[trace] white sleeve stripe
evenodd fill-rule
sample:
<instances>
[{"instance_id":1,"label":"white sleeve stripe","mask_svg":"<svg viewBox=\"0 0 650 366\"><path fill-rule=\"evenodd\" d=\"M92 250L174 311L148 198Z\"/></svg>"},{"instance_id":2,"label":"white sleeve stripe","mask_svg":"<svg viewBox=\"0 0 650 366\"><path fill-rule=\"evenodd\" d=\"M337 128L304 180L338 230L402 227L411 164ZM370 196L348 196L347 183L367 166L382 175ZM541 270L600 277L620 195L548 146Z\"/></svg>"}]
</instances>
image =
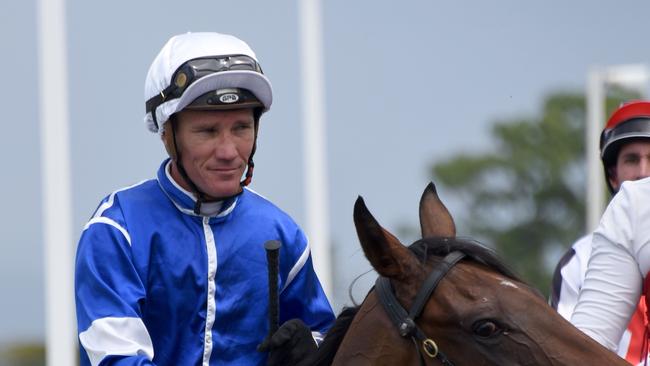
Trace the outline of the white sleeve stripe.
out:
<instances>
[{"instance_id":1,"label":"white sleeve stripe","mask_svg":"<svg viewBox=\"0 0 650 366\"><path fill-rule=\"evenodd\" d=\"M307 261L309 257L310 253L310 246L308 242L303 252L300 257L296 263L290 271L286 282L281 291L281 292L289 286L298 273L303 267Z\"/></svg>"},{"instance_id":2,"label":"white sleeve stripe","mask_svg":"<svg viewBox=\"0 0 650 366\"><path fill-rule=\"evenodd\" d=\"M94 215L93 214L93 218L100 217L106 209L110 208L113 205L114 201L114 197L116 193L129 189L144 183L148 181L149 180L144 180L133 185L119 189L111 193L108 200L99 206Z\"/></svg>"},{"instance_id":3,"label":"white sleeve stripe","mask_svg":"<svg viewBox=\"0 0 650 366\"><path fill-rule=\"evenodd\" d=\"M130 317L121 318L111 317L96 319L87 330L79 334L80 341L90 360L92 366L96 366L100 364L102 360L108 356L114 355L125 356L144 356L153 361L154 353L152 342L146 327L140 318Z\"/></svg>"},{"instance_id":4,"label":"white sleeve stripe","mask_svg":"<svg viewBox=\"0 0 650 366\"><path fill-rule=\"evenodd\" d=\"M94 217L85 225L83 230L86 230L89 226L93 224L100 223L107 224L114 227L120 231L128 242L129 246L131 246L131 239L129 233L121 226L118 223L111 219L106 217Z\"/></svg>"}]
</instances>

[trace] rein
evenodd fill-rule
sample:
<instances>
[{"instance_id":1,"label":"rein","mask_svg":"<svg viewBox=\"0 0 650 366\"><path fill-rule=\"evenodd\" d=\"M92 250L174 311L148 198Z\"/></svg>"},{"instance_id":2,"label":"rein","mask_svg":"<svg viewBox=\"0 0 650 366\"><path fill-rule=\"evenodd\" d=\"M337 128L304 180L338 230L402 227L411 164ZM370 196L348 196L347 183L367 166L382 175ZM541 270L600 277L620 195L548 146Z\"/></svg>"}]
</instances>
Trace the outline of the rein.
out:
<instances>
[{"instance_id":1,"label":"rein","mask_svg":"<svg viewBox=\"0 0 650 366\"><path fill-rule=\"evenodd\" d=\"M415 320L420 316L423 309L434 291L440 282L452 267L466 255L459 251L453 251L445 256L440 264L433 268L425 281L420 288L408 313L404 308L403 308L395 296L394 292L389 279L385 277L381 276L377 279L375 286L380 301L389 317L393 323L398 328L400 336L405 338L409 337L413 342L419 357L421 365L425 365L423 353L428 357L437 359L445 366L455 366L438 347L435 341L425 335L421 328L416 325Z\"/></svg>"}]
</instances>

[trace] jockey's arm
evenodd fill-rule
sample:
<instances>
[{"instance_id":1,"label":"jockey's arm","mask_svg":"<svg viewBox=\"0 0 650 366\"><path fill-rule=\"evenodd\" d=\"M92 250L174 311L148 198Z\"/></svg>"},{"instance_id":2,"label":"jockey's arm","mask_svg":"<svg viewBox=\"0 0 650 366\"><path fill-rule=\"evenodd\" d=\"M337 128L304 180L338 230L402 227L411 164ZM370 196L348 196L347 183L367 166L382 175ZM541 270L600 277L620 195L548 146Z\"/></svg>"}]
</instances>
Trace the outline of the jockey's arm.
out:
<instances>
[{"instance_id":1,"label":"jockey's arm","mask_svg":"<svg viewBox=\"0 0 650 366\"><path fill-rule=\"evenodd\" d=\"M650 209L645 199L650 193L650 187L641 189L636 185L629 185L637 182L626 182L620 192L614 197L603 216L593 238L592 249L585 280L571 322L584 332L611 350L616 350L619 341L638 303L642 290L643 279L647 273L650 263L650 246L646 245L650 236Z\"/></svg>"}]
</instances>

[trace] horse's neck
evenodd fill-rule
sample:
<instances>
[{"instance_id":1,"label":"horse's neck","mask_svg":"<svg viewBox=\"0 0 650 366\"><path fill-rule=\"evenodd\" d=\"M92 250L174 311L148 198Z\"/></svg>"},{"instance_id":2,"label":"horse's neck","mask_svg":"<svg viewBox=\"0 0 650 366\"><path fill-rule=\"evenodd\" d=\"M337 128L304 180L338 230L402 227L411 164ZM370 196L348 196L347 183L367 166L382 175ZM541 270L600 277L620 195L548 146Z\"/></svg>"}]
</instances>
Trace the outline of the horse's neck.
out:
<instances>
[{"instance_id":1,"label":"horse's neck","mask_svg":"<svg viewBox=\"0 0 650 366\"><path fill-rule=\"evenodd\" d=\"M553 322L553 327L561 334L574 335L569 338L565 337L559 340L563 343L558 349L572 350L569 352L563 352L560 354L556 354L552 351L555 347L551 344L546 353L552 365L581 365L586 364L590 366L629 366L629 363L588 336L580 331L568 322L561 318L561 321Z\"/></svg>"},{"instance_id":2,"label":"horse's neck","mask_svg":"<svg viewBox=\"0 0 650 366\"><path fill-rule=\"evenodd\" d=\"M411 341L400 337L395 326L390 322L377 298L373 290L364 301L347 331L334 359L332 365L410 365L417 361L418 354Z\"/></svg>"}]
</instances>

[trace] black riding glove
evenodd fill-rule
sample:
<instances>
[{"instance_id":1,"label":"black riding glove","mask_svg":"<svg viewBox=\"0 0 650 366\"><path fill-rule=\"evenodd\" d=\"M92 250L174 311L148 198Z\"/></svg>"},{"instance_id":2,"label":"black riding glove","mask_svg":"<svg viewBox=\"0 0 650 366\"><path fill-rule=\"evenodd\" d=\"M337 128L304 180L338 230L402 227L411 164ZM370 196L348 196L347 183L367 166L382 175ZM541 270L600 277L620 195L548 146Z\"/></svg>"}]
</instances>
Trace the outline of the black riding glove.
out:
<instances>
[{"instance_id":1,"label":"black riding glove","mask_svg":"<svg viewBox=\"0 0 650 366\"><path fill-rule=\"evenodd\" d=\"M283 324L275 333L265 339L257 348L257 352L270 352L267 361L267 366L302 366L311 364L311 358L316 355L318 348L311 334L311 330L299 319L291 319Z\"/></svg>"}]
</instances>

